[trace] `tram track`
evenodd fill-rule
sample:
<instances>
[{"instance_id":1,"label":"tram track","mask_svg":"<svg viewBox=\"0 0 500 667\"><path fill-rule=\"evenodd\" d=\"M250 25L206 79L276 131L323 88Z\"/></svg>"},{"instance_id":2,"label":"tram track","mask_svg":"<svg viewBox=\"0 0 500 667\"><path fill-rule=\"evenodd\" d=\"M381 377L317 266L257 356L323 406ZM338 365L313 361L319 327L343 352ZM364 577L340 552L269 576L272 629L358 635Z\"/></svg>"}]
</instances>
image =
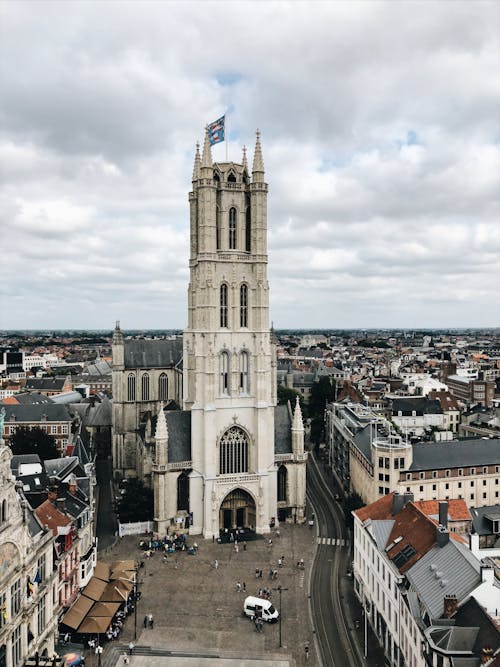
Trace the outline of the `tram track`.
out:
<instances>
[{"instance_id":1,"label":"tram track","mask_svg":"<svg viewBox=\"0 0 500 667\"><path fill-rule=\"evenodd\" d=\"M324 478L314 457L310 455L308 467L308 502L315 515L315 531L319 542L311 576L311 608L321 659L321 664L325 667L359 667L361 663L347 623L342 604L341 582L349 557L348 535L342 512L335 498L332 490Z\"/></svg>"}]
</instances>

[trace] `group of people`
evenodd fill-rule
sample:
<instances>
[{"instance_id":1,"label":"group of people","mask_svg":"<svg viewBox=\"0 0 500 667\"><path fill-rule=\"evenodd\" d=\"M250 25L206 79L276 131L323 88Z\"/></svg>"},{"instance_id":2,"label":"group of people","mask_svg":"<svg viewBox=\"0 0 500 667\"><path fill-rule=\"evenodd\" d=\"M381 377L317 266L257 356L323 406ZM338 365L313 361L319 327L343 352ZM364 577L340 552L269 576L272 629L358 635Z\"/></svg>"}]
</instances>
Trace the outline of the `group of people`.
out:
<instances>
[{"instance_id":1,"label":"group of people","mask_svg":"<svg viewBox=\"0 0 500 667\"><path fill-rule=\"evenodd\" d=\"M161 552L165 554L173 553L177 551L187 551L190 553L196 553L198 546L195 542L192 546L187 544L185 533L175 533L171 536L166 536L160 539L152 540L141 540L139 543L139 548L143 550L144 556L148 559L152 557L155 552Z\"/></svg>"},{"instance_id":2,"label":"group of people","mask_svg":"<svg viewBox=\"0 0 500 667\"><path fill-rule=\"evenodd\" d=\"M143 625L145 629L148 628L153 629L154 627L154 618L152 613L148 613L150 614L144 616Z\"/></svg>"}]
</instances>

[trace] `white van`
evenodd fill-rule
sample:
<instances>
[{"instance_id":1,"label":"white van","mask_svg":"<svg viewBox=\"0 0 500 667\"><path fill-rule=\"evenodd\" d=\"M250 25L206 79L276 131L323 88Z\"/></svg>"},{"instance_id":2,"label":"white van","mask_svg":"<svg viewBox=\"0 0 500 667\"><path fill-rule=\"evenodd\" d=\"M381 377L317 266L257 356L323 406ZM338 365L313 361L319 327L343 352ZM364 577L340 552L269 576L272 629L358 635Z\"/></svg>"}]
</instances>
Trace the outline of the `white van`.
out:
<instances>
[{"instance_id":1,"label":"white van","mask_svg":"<svg viewBox=\"0 0 500 667\"><path fill-rule=\"evenodd\" d=\"M242 614L251 618L260 617L264 621L273 623L276 622L279 616L279 612L277 611L269 600L259 598L251 596L249 596L245 599Z\"/></svg>"}]
</instances>

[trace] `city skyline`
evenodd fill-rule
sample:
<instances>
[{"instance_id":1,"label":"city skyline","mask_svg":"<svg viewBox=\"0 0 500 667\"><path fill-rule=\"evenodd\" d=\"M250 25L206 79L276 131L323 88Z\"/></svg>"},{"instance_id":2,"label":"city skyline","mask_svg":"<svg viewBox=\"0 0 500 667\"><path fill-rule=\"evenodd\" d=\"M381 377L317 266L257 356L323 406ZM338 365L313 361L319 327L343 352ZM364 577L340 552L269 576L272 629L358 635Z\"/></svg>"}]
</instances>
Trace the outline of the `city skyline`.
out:
<instances>
[{"instance_id":1,"label":"city skyline","mask_svg":"<svg viewBox=\"0 0 500 667\"><path fill-rule=\"evenodd\" d=\"M268 192L270 315L276 329L354 329L491 328L499 325L500 239L499 218L500 130L498 123L499 8L496 3L234 3L228 13L222 3L71 3L15 3L2 5L2 87L4 95L0 136L3 257L1 273L1 329L111 329L117 319L124 329L183 329L187 318L189 214L188 197L196 141L202 141L204 125L227 112L229 161L241 162L242 146L247 145L251 165L256 128L260 127ZM225 161L226 145L213 146L214 161Z\"/></svg>"}]
</instances>

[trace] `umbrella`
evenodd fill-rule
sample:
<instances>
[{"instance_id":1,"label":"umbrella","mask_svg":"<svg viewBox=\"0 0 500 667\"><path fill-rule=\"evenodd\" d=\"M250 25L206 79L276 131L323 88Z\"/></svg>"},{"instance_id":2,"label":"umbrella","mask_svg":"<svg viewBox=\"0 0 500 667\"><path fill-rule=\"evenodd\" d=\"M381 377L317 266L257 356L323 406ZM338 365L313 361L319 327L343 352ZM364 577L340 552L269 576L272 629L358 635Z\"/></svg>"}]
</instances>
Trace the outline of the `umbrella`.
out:
<instances>
[{"instance_id":1,"label":"umbrella","mask_svg":"<svg viewBox=\"0 0 500 667\"><path fill-rule=\"evenodd\" d=\"M72 667L84 664L84 657L77 653L68 653L63 656L64 664L65 667Z\"/></svg>"}]
</instances>

